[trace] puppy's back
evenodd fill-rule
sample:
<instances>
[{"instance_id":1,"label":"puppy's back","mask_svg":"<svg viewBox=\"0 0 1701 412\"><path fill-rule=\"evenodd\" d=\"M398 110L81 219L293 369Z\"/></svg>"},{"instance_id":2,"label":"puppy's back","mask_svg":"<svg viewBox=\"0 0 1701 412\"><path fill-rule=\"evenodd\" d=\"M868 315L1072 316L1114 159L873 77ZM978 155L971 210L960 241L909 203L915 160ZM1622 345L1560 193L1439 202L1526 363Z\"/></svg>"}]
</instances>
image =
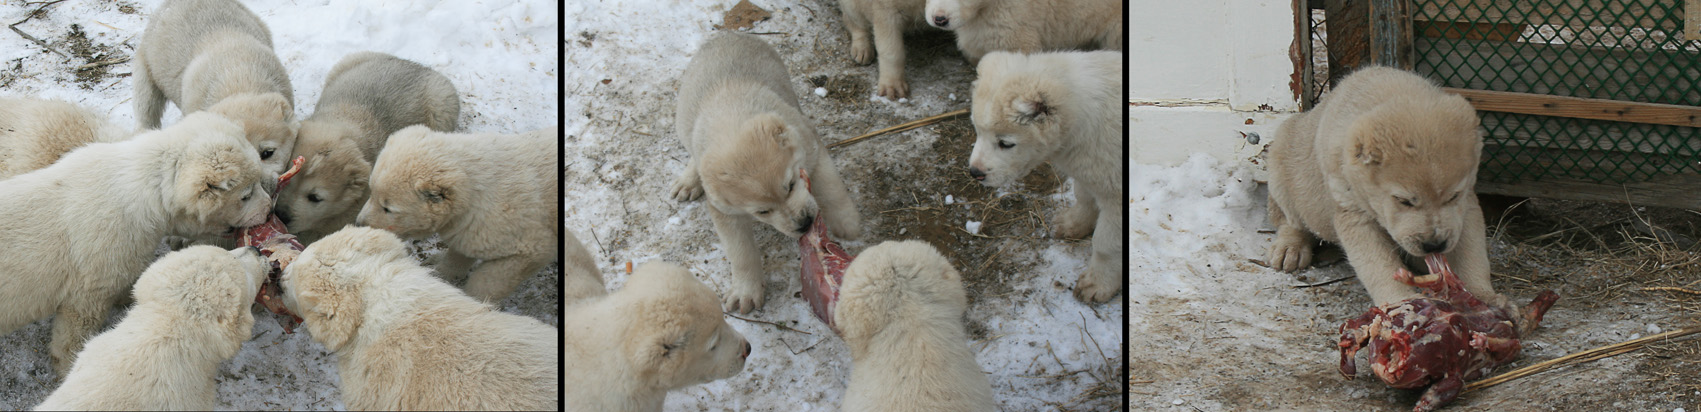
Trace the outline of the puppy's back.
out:
<instances>
[{"instance_id":1,"label":"puppy's back","mask_svg":"<svg viewBox=\"0 0 1701 412\"><path fill-rule=\"evenodd\" d=\"M435 131L450 132L458 128L459 102L458 93L446 76L423 65L387 54L372 52L362 52L349 55L336 64L329 75L322 95L310 120L326 116L344 115L352 118L346 119L366 128L359 144L368 162L372 161L383 146L384 138L401 129L416 124L423 124ZM366 113L338 113L344 104Z\"/></svg>"},{"instance_id":2,"label":"puppy's back","mask_svg":"<svg viewBox=\"0 0 1701 412\"><path fill-rule=\"evenodd\" d=\"M726 87L767 89L777 95L794 109L799 107L798 98L790 86L789 75L783 61L773 47L753 35L733 32L723 32L715 35L701 46L688 65L680 80L675 123L680 140L689 140L697 118L705 110L715 110L715 107L702 107L703 101L719 88Z\"/></svg>"}]
</instances>

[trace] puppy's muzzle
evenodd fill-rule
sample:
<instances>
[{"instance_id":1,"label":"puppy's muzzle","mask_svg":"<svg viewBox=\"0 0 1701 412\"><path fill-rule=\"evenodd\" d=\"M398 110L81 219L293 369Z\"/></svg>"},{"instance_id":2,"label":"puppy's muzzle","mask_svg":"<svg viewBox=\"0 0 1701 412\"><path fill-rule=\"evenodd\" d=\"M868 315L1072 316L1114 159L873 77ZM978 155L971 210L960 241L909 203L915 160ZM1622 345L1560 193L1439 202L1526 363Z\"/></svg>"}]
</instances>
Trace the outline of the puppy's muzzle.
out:
<instances>
[{"instance_id":1,"label":"puppy's muzzle","mask_svg":"<svg viewBox=\"0 0 1701 412\"><path fill-rule=\"evenodd\" d=\"M814 221L815 216L811 214L812 215L804 215L796 231L799 233L806 233L810 228Z\"/></svg>"},{"instance_id":2,"label":"puppy's muzzle","mask_svg":"<svg viewBox=\"0 0 1701 412\"><path fill-rule=\"evenodd\" d=\"M291 223L292 219L289 212L287 210L280 208L274 209L273 213L277 216L281 223L287 226Z\"/></svg>"},{"instance_id":3,"label":"puppy's muzzle","mask_svg":"<svg viewBox=\"0 0 1701 412\"><path fill-rule=\"evenodd\" d=\"M1429 240L1421 243L1421 247L1424 253L1429 254L1442 252L1446 250L1448 245L1448 242L1444 240Z\"/></svg>"},{"instance_id":4,"label":"puppy's muzzle","mask_svg":"<svg viewBox=\"0 0 1701 412\"><path fill-rule=\"evenodd\" d=\"M934 26L941 28L949 27L949 18L946 16L940 15L938 16L933 16L931 20Z\"/></svg>"},{"instance_id":5,"label":"puppy's muzzle","mask_svg":"<svg viewBox=\"0 0 1701 412\"><path fill-rule=\"evenodd\" d=\"M978 168L972 167L969 170L969 175L977 181L984 181L987 176L985 172Z\"/></svg>"}]
</instances>

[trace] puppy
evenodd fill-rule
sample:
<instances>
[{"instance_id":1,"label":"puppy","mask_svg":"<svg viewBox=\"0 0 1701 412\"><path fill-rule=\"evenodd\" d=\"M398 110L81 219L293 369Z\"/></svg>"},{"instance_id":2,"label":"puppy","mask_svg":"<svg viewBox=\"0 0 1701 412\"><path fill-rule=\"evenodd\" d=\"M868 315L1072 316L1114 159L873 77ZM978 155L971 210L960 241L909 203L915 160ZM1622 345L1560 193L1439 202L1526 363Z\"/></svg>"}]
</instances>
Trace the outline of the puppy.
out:
<instances>
[{"instance_id":1,"label":"puppy","mask_svg":"<svg viewBox=\"0 0 1701 412\"><path fill-rule=\"evenodd\" d=\"M438 275L455 284L464 278L467 294L488 303L498 303L528 278L556 259L560 214L556 146L559 133L555 127L518 135L438 133L418 124L393 134L376 160L370 177L371 195L356 218L356 225L383 228L405 238L418 239L437 233L446 247ZM469 276L468 269L476 258L478 265Z\"/></svg>"},{"instance_id":2,"label":"puppy","mask_svg":"<svg viewBox=\"0 0 1701 412\"><path fill-rule=\"evenodd\" d=\"M332 68L313 115L302 121L293 153L307 157L302 170L279 195L274 212L303 242L309 243L352 222L367 197L367 179L374 161L389 135L407 126L422 124L435 131L448 132L456 130L460 104L457 92L445 76L422 65L381 53L363 52L347 56Z\"/></svg>"},{"instance_id":3,"label":"puppy","mask_svg":"<svg viewBox=\"0 0 1701 412\"><path fill-rule=\"evenodd\" d=\"M1341 245L1358 278L1378 306L1420 296L1415 289L1394 279L1396 269L1427 254L1443 253L1470 293L1491 304L1509 307L1505 297L1496 293L1490 283L1484 220L1473 189L1483 143L1475 110L1463 97L1447 94L1422 76L1394 68L1371 67L1347 75L1314 109L1284 121L1269 148L1269 218L1278 231L1268 253L1271 267L1290 272L1309 267L1314 243L1319 239Z\"/></svg>"},{"instance_id":4,"label":"puppy","mask_svg":"<svg viewBox=\"0 0 1701 412\"><path fill-rule=\"evenodd\" d=\"M0 181L0 233L0 273L0 333L7 333L38 319L53 316L52 364L62 377L89 336L104 323L107 312L155 256L155 248L163 236L211 236L262 223L270 206L261 183L269 178L238 125L214 113L194 113L168 128L144 133L122 142L94 143L74 150L49 167Z\"/></svg>"},{"instance_id":5,"label":"puppy","mask_svg":"<svg viewBox=\"0 0 1701 412\"><path fill-rule=\"evenodd\" d=\"M957 44L971 65L977 65L981 57L992 51L1013 51L1025 53L1083 48L1122 51L1124 31L1122 26L1123 2L1113 0L926 0L925 20L934 27L955 32Z\"/></svg>"},{"instance_id":6,"label":"puppy","mask_svg":"<svg viewBox=\"0 0 1701 412\"><path fill-rule=\"evenodd\" d=\"M840 0L839 4L845 25L851 36L851 52L854 61L859 64L867 64L878 54L878 95L894 99L907 97L909 89L903 75L905 52L902 35L908 31L929 27L924 18L925 0ZM873 46L871 51L870 31L871 27L873 31Z\"/></svg>"},{"instance_id":7,"label":"puppy","mask_svg":"<svg viewBox=\"0 0 1701 412\"><path fill-rule=\"evenodd\" d=\"M216 402L215 378L219 364L235 355L251 334L254 320L250 307L270 267L254 247L228 251L210 246L198 246L168 254L151 265L135 283L135 305L115 327L89 340L64 381L36 410L212 410Z\"/></svg>"},{"instance_id":8,"label":"puppy","mask_svg":"<svg viewBox=\"0 0 1701 412\"><path fill-rule=\"evenodd\" d=\"M971 176L989 186L1007 186L1043 162L1049 162L1062 174L1074 180L1075 206L1054 220L1053 237L1065 239L1081 238L1094 234L1090 263L1075 285L1075 297L1086 302L1106 302L1122 289L1124 264L1123 223L1124 187L1122 149L1125 137L1121 124L1122 53L1102 52L1056 52L1027 55L1001 52L989 53L979 65L972 100L971 116L977 135L969 161Z\"/></svg>"},{"instance_id":9,"label":"puppy","mask_svg":"<svg viewBox=\"0 0 1701 412\"><path fill-rule=\"evenodd\" d=\"M852 354L853 369L843 406L843 411L997 411L989 383L973 357L961 319L966 309L966 298L960 275L932 245L914 240L885 242L865 250L846 269L833 318Z\"/></svg>"},{"instance_id":10,"label":"puppy","mask_svg":"<svg viewBox=\"0 0 1701 412\"><path fill-rule=\"evenodd\" d=\"M119 141L130 136L132 132L112 124L102 117L73 104L61 101L26 98L0 98L0 180L51 165L71 150L90 143Z\"/></svg>"},{"instance_id":11,"label":"puppy","mask_svg":"<svg viewBox=\"0 0 1701 412\"><path fill-rule=\"evenodd\" d=\"M665 263L646 263L638 267L621 290L577 305L569 305L565 317L566 355L569 367L565 383L567 412L652 412L661 411L667 391L730 377L741 371L752 349L744 337L727 325L719 309L714 292L681 267Z\"/></svg>"},{"instance_id":12,"label":"puppy","mask_svg":"<svg viewBox=\"0 0 1701 412\"><path fill-rule=\"evenodd\" d=\"M764 305L761 251L753 244L752 219L769 225L787 236L799 238L810 226L818 211L826 214L831 235L841 239L855 239L861 232L859 213L808 119L801 113L783 62L773 48L754 36L730 32L714 35L693 57L681 79L675 120L676 134L691 155L685 171L674 182L672 192L677 201L691 201L707 193L709 213L733 269L732 287L723 300L727 310L747 313ZM799 170L806 170L813 182L813 195L806 188Z\"/></svg>"},{"instance_id":13,"label":"puppy","mask_svg":"<svg viewBox=\"0 0 1701 412\"><path fill-rule=\"evenodd\" d=\"M388 232L370 228L348 227L308 246L280 275L285 307L302 317L311 337L336 355L343 401L350 410L559 410L559 330L528 317L504 313L465 294L431 275L430 269L419 266L408 254L401 240Z\"/></svg>"},{"instance_id":14,"label":"puppy","mask_svg":"<svg viewBox=\"0 0 1701 412\"><path fill-rule=\"evenodd\" d=\"M562 244L561 259L563 266L563 301L568 307L577 302L586 300L606 294L605 284L592 256L582 243L578 241L571 231L564 231L565 240Z\"/></svg>"},{"instance_id":15,"label":"puppy","mask_svg":"<svg viewBox=\"0 0 1701 412\"><path fill-rule=\"evenodd\" d=\"M233 0L168 0L153 13L133 57L134 107L140 129L159 129L165 101L170 100L185 114L203 110L214 111L243 125L247 137L269 172L281 173L288 168L296 134L293 122L293 92L285 70L274 53L269 28L245 6Z\"/></svg>"}]
</instances>

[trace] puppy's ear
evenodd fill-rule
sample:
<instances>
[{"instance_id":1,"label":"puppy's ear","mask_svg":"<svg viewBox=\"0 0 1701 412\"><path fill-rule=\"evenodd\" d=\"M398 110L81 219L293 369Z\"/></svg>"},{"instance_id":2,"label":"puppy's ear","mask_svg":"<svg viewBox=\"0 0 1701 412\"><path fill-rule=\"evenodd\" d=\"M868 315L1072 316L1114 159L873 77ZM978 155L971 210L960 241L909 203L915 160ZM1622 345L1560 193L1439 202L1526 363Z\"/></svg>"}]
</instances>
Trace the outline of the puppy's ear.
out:
<instances>
[{"instance_id":1,"label":"puppy's ear","mask_svg":"<svg viewBox=\"0 0 1701 412\"><path fill-rule=\"evenodd\" d=\"M293 109L288 99L278 92L261 94L255 101L257 112L265 119L283 122L291 118L293 114Z\"/></svg>"},{"instance_id":2,"label":"puppy's ear","mask_svg":"<svg viewBox=\"0 0 1701 412\"><path fill-rule=\"evenodd\" d=\"M643 366L642 373L660 373L664 364L674 360L681 356L681 353L690 340L689 331L679 330L666 333L652 337L639 351L639 364Z\"/></svg>"},{"instance_id":3,"label":"puppy's ear","mask_svg":"<svg viewBox=\"0 0 1701 412\"><path fill-rule=\"evenodd\" d=\"M424 175L416 181L415 188L418 194L430 207L434 207L447 204L454 204L462 193L462 186L466 178L461 171L447 166L443 166Z\"/></svg>"},{"instance_id":4,"label":"puppy's ear","mask_svg":"<svg viewBox=\"0 0 1701 412\"><path fill-rule=\"evenodd\" d=\"M180 209L203 221L220 207L222 197L232 195L243 172L237 165L242 164L242 155L237 153L235 147L214 142L202 141L196 143L183 157L176 166L174 198Z\"/></svg>"},{"instance_id":5,"label":"puppy's ear","mask_svg":"<svg viewBox=\"0 0 1701 412\"><path fill-rule=\"evenodd\" d=\"M351 160L344 168L344 172L347 177L346 182L346 190L355 193L365 193L368 189L368 181L371 170L371 164L364 159L358 157Z\"/></svg>"},{"instance_id":6,"label":"puppy's ear","mask_svg":"<svg viewBox=\"0 0 1701 412\"><path fill-rule=\"evenodd\" d=\"M291 274L295 298L302 313L298 313L311 334L329 350L335 351L351 340L363 323L364 309L358 298L358 288L338 282L334 267L316 262L298 262L304 272Z\"/></svg>"},{"instance_id":7,"label":"puppy's ear","mask_svg":"<svg viewBox=\"0 0 1701 412\"><path fill-rule=\"evenodd\" d=\"M1011 122L1020 125L1032 125L1051 121L1055 116L1057 108L1055 100L1043 92L1036 90L1023 93L1013 98L1011 104Z\"/></svg>"},{"instance_id":8,"label":"puppy's ear","mask_svg":"<svg viewBox=\"0 0 1701 412\"><path fill-rule=\"evenodd\" d=\"M758 138L771 139L782 147L789 148L793 146L791 139L785 135L788 130L787 126L783 119L778 115L774 113L765 113L754 117L751 121L751 126L753 135Z\"/></svg>"}]
</instances>

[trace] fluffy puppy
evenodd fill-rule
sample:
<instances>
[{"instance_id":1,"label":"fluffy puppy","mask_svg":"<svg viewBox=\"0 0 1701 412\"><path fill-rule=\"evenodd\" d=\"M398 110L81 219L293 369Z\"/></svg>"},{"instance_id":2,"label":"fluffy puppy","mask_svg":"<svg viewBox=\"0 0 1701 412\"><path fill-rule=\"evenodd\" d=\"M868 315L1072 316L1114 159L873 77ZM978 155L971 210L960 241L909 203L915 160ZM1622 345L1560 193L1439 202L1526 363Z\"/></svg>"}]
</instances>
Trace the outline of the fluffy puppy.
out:
<instances>
[{"instance_id":1,"label":"fluffy puppy","mask_svg":"<svg viewBox=\"0 0 1701 412\"><path fill-rule=\"evenodd\" d=\"M926 21L935 27L955 32L959 47L972 65L977 65L981 57L992 51L1013 51L1027 53L1056 50L1077 49L1093 46L1097 49L1122 51L1123 47L1123 2L1116 0L927 0L924 13Z\"/></svg>"},{"instance_id":2,"label":"fluffy puppy","mask_svg":"<svg viewBox=\"0 0 1701 412\"><path fill-rule=\"evenodd\" d=\"M293 118L293 92L285 70L274 53L269 28L245 6L233 0L168 0L152 14L133 58L134 108L140 129L159 129L165 101L170 100L185 114L203 110L214 111L243 125L246 136L269 171L280 173L288 168L296 134Z\"/></svg>"},{"instance_id":3,"label":"fluffy puppy","mask_svg":"<svg viewBox=\"0 0 1701 412\"><path fill-rule=\"evenodd\" d=\"M725 322L713 291L680 266L666 263L646 263L638 267L620 291L568 307L564 328L566 339L565 355L570 366L564 386L567 410L579 412L661 412L667 391L730 377L740 372L752 349L749 343Z\"/></svg>"},{"instance_id":4,"label":"fluffy puppy","mask_svg":"<svg viewBox=\"0 0 1701 412\"><path fill-rule=\"evenodd\" d=\"M1027 55L1002 52L989 53L979 66L970 115L977 134L969 161L971 176L989 186L1007 186L1045 161L1074 181L1075 205L1056 219L1052 232L1054 238L1071 239L1097 234L1093 239L1090 263L1075 285L1075 296L1085 302L1105 302L1122 290L1124 268L1122 227L1125 202L1122 151L1124 140L1121 115L1122 53L1102 52L1056 52Z\"/></svg>"},{"instance_id":5,"label":"fluffy puppy","mask_svg":"<svg viewBox=\"0 0 1701 412\"><path fill-rule=\"evenodd\" d=\"M852 59L859 64L868 64L878 54L878 95L894 99L907 97L910 91L903 75L905 52L902 35L909 31L929 27L924 18L925 0L840 0L839 4L845 25L850 34ZM870 28L873 35L871 51Z\"/></svg>"},{"instance_id":6,"label":"fluffy puppy","mask_svg":"<svg viewBox=\"0 0 1701 412\"><path fill-rule=\"evenodd\" d=\"M332 68L313 115L302 121L293 153L307 157L303 169L278 196L275 214L303 241L309 243L352 222L367 198L367 181L373 162L389 136L404 127L421 124L435 131L449 132L456 130L460 104L457 92L444 75L422 65L381 53L363 52L347 56Z\"/></svg>"},{"instance_id":7,"label":"fluffy puppy","mask_svg":"<svg viewBox=\"0 0 1701 412\"><path fill-rule=\"evenodd\" d=\"M1490 304L1512 308L1505 297L1495 292L1490 282L1484 219L1473 190L1483 143L1475 110L1463 97L1447 94L1424 77L1397 68L1371 67L1347 75L1314 109L1283 122L1269 148L1270 184L1269 218L1278 231L1269 251L1269 263L1276 269L1293 272L1309 266L1317 239L1341 244L1356 275L1378 306L1420 296L1416 290L1392 277L1397 269L1430 253L1443 253L1469 292Z\"/></svg>"},{"instance_id":8,"label":"fluffy puppy","mask_svg":"<svg viewBox=\"0 0 1701 412\"><path fill-rule=\"evenodd\" d=\"M389 232L351 226L311 244L280 275L284 305L301 316L311 337L336 355L342 399L350 410L559 410L559 330L529 317L507 314L474 299L438 279L408 255L401 240Z\"/></svg>"},{"instance_id":9,"label":"fluffy puppy","mask_svg":"<svg viewBox=\"0 0 1701 412\"><path fill-rule=\"evenodd\" d=\"M558 130L554 128L516 135L438 133L418 124L391 135L377 159L370 177L371 195L356 219L357 225L381 228L414 240L438 233L446 249L437 273L453 284L464 278L467 294L493 304L508 296L518 285L556 259L560 219L557 148ZM478 266L467 273L476 258Z\"/></svg>"},{"instance_id":10,"label":"fluffy puppy","mask_svg":"<svg viewBox=\"0 0 1701 412\"><path fill-rule=\"evenodd\" d=\"M216 404L215 377L218 365L236 354L251 334L254 320L250 307L270 267L254 247L228 251L210 246L197 246L163 256L146 270L135 284L135 305L114 328L89 340L62 384L35 410L211 410Z\"/></svg>"},{"instance_id":11,"label":"fluffy puppy","mask_svg":"<svg viewBox=\"0 0 1701 412\"><path fill-rule=\"evenodd\" d=\"M997 411L988 381L973 357L961 319L967 306L960 275L932 245L914 240L885 242L863 251L846 269L833 320L852 353L853 369L843 405L843 411Z\"/></svg>"},{"instance_id":12,"label":"fluffy puppy","mask_svg":"<svg viewBox=\"0 0 1701 412\"><path fill-rule=\"evenodd\" d=\"M48 166L59 160L65 153L89 143L118 141L131 136L131 132L108 122L105 118L73 104L61 101L29 98L0 98L0 180Z\"/></svg>"},{"instance_id":13,"label":"fluffy puppy","mask_svg":"<svg viewBox=\"0 0 1701 412\"><path fill-rule=\"evenodd\" d=\"M270 205L261 184L273 176L265 172L239 126L213 113L194 113L166 129L147 132L121 142L91 144L74 150L49 167L0 181L0 233L0 273L0 333L7 333L38 319L53 316L51 353L55 370L63 377L88 337L105 322L107 312L155 256L155 248L163 236L210 236L263 222Z\"/></svg>"},{"instance_id":14,"label":"fluffy puppy","mask_svg":"<svg viewBox=\"0 0 1701 412\"><path fill-rule=\"evenodd\" d=\"M761 253L754 243L752 220L764 222L787 236L798 238L810 227L818 211L826 214L831 235L843 239L855 239L861 232L859 212L808 119L800 111L783 62L771 46L751 35L727 32L715 35L698 50L681 78L675 119L676 135L691 154L685 171L674 181L672 192L676 200L689 202L707 193L710 216L732 266L731 289L724 298L726 310L747 313L761 307L765 301ZM800 170L807 171L813 182L813 195L805 187Z\"/></svg>"}]
</instances>

